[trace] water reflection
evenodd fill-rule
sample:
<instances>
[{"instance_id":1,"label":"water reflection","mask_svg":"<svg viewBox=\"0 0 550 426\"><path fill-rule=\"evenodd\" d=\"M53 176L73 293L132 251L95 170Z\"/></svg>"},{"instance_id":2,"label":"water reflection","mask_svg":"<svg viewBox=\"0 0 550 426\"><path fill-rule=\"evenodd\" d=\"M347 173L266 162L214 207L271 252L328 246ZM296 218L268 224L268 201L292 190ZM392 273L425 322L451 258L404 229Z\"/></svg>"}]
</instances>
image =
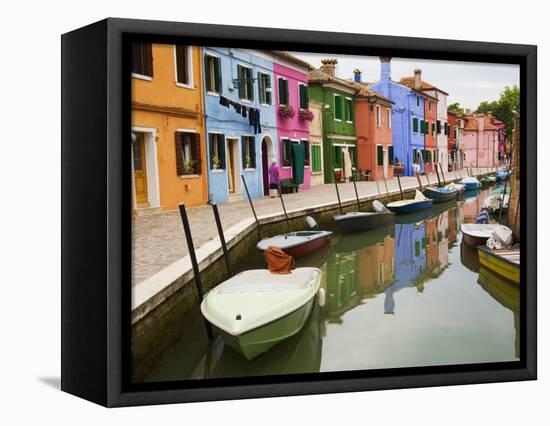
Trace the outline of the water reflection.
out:
<instances>
[{"instance_id":1,"label":"water reflection","mask_svg":"<svg viewBox=\"0 0 550 426\"><path fill-rule=\"evenodd\" d=\"M148 380L289 374L354 369L385 368L479 362L511 361L519 358L519 297L517 289L508 287L474 264L477 254L458 247L461 221L473 221L485 194L480 192L459 202L437 205L431 210L410 216L399 216L396 224L372 231L338 236L326 250L300 260L298 266L317 266L323 270L322 286L326 289L326 303L322 308L316 305L303 330L252 361L248 361L223 345L221 339L209 344L205 338L189 337L189 332L152 372ZM202 345L202 359L189 359L190 346ZM204 334L202 319L197 317L195 336Z\"/></svg>"}]
</instances>

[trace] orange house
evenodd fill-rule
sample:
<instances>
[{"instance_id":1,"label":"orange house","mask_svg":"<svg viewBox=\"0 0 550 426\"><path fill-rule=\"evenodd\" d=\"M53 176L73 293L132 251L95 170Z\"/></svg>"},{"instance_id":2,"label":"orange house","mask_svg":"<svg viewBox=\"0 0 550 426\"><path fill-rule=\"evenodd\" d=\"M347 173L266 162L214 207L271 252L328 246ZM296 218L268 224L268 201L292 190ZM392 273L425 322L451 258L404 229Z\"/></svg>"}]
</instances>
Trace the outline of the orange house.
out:
<instances>
[{"instance_id":1,"label":"orange house","mask_svg":"<svg viewBox=\"0 0 550 426\"><path fill-rule=\"evenodd\" d=\"M133 212L142 213L176 209L179 203L183 202L188 206L204 204L207 200L206 159L202 89L202 78L201 51L199 47L167 44L133 43L132 48L132 151L132 172Z\"/></svg>"},{"instance_id":2,"label":"orange house","mask_svg":"<svg viewBox=\"0 0 550 426\"><path fill-rule=\"evenodd\" d=\"M370 89L363 83L355 83L358 90L355 100L356 132L357 142L357 164L363 174L368 174L374 180L393 177L393 170L394 160L392 140L392 101L380 94Z\"/></svg>"},{"instance_id":3,"label":"orange house","mask_svg":"<svg viewBox=\"0 0 550 426\"><path fill-rule=\"evenodd\" d=\"M421 159L419 155L419 165L424 158L425 171L429 173L435 173L435 162L438 157L437 154L437 135L436 131L437 113L437 102L434 98L426 97L424 102L425 108L425 146L424 153Z\"/></svg>"}]
</instances>

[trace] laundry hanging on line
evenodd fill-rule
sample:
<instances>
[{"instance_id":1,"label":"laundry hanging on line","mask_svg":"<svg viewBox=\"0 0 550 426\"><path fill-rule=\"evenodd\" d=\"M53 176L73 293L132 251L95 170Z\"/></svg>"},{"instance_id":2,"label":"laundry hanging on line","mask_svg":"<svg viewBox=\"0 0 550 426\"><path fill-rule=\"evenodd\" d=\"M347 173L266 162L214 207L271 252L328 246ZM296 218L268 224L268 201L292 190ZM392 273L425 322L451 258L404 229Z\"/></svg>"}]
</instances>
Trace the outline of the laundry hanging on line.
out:
<instances>
[{"instance_id":1,"label":"laundry hanging on line","mask_svg":"<svg viewBox=\"0 0 550 426\"><path fill-rule=\"evenodd\" d=\"M260 114L260 110L256 108L248 107L232 100L220 95L219 104L227 108L232 107L235 109L236 113L240 115L244 118L249 118L249 123L252 127L255 134L261 133Z\"/></svg>"}]
</instances>

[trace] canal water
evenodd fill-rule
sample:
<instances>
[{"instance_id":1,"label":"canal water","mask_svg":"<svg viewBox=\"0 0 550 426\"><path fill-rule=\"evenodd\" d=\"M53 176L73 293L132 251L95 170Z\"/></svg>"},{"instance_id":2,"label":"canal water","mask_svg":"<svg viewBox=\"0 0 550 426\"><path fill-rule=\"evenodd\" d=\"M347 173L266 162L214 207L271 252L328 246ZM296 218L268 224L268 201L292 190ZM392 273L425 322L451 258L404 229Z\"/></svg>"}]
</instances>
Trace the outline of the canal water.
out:
<instances>
[{"instance_id":1,"label":"canal water","mask_svg":"<svg viewBox=\"0 0 550 426\"><path fill-rule=\"evenodd\" d=\"M512 361L519 360L519 290L478 265L477 250L460 245L460 223L474 222L488 191L466 195L462 201L436 205L430 210L418 214L398 216L394 225L368 232L335 236L327 249L297 261L297 266L316 266L322 269L322 285L326 291L326 303L322 308L316 304L309 320L300 332L252 361L248 361L217 339L212 343L207 340L202 316L197 308L195 323L186 325L180 341L168 351L145 380L158 381L285 374ZM247 265L239 265L239 269L265 267L263 256L252 250Z\"/></svg>"}]
</instances>

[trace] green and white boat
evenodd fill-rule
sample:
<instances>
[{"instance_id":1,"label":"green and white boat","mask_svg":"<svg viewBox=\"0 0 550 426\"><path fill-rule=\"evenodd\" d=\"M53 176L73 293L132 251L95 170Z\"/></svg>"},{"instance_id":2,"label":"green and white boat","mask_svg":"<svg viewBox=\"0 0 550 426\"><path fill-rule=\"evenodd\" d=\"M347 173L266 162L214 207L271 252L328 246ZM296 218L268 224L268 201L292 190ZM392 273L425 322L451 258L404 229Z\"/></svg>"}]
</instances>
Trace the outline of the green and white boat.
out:
<instances>
[{"instance_id":1,"label":"green and white boat","mask_svg":"<svg viewBox=\"0 0 550 426\"><path fill-rule=\"evenodd\" d=\"M310 314L317 292L324 300L324 293L320 289L321 271L317 268L305 267L292 270L290 274L273 274L266 269L244 271L225 281L207 293L201 304L202 314L219 332L225 343L250 360L267 351L278 343L300 331Z\"/></svg>"}]
</instances>

